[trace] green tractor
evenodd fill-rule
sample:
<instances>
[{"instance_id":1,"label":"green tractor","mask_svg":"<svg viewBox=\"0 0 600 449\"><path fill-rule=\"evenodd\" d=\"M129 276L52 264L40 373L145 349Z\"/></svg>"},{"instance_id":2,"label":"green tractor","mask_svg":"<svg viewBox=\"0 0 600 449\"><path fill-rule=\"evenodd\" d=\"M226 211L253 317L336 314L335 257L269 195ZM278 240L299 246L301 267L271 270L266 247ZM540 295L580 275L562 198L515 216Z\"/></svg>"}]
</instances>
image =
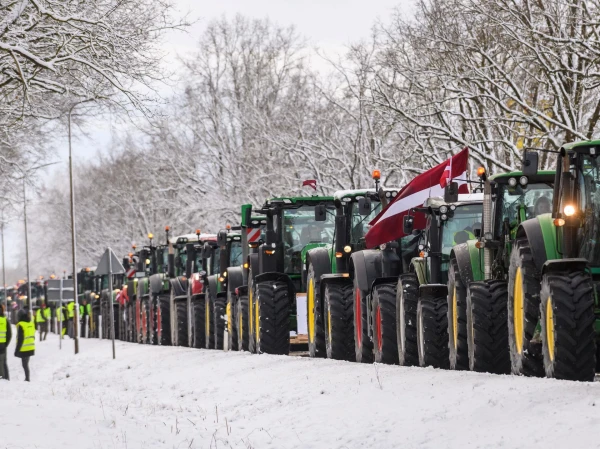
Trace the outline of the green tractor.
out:
<instances>
[{"instance_id":1,"label":"green tractor","mask_svg":"<svg viewBox=\"0 0 600 449\"><path fill-rule=\"evenodd\" d=\"M600 172L598 162L600 151L600 140L565 144L559 151L555 178L551 213L540 215L522 222L516 232L515 242L510 259L508 294L508 321L511 367L514 374L552 377L566 380L593 381L597 366L597 342L600 332L600 308L598 303L597 288L600 277L600 232L598 226L600 222ZM525 154L524 176L537 173L538 154L532 151Z\"/></svg>"},{"instance_id":2,"label":"green tractor","mask_svg":"<svg viewBox=\"0 0 600 449\"><path fill-rule=\"evenodd\" d=\"M401 274L398 281L396 300L396 347L399 364L405 366L432 366L438 368L449 368L448 319L448 307L447 303L450 260L452 249L457 245L472 239L481 232L483 193L457 194L457 189L451 188L446 190L444 198L429 198L422 207L416 208L412 211L425 213L427 217L427 226L420 236L418 257L413 258L408 272ZM376 318L376 342L391 343L391 338L385 332L386 328L391 329L392 314L384 314L382 309L381 318ZM409 235L412 231L412 216L407 216L404 220L404 232ZM385 303L374 293L374 303ZM386 297L385 304L392 299Z\"/></svg>"},{"instance_id":3,"label":"green tractor","mask_svg":"<svg viewBox=\"0 0 600 449\"><path fill-rule=\"evenodd\" d=\"M518 228L523 221L551 211L554 172L539 172L525 177L521 171L495 175L486 180L484 168L479 168L484 180L483 230L477 237L454 247L451 253L448 277L448 328L450 359L450 369L506 374L510 372L510 366L507 319L507 303L508 299L507 282L511 255Z\"/></svg>"},{"instance_id":4,"label":"green tractor","mask_svg":"<svg viewBox=\"0 0 600 449\"><path fill-rule=\"evenodd\" d=\"M249 350L256 353L289 354L291 345L297 350L307 347L307 325L305 300L307 274L305 269L308 250L333 243L334 229L334 197L313 197L285 197L268 200L258 212L266 217L265 242L260 245L257 253L249 255L248 289L249 297Z\"/></svg>"},{"instance_id":5,"label":"green tractor","mask_svg":"<svg viewBox=\"0 0 600 449\"><path fill-rule=\"evenodd\" d=\"M239 266L230 266L227 270L227 306L226 310L229 342L228 349L249 351L249 341L248 286L250 267L250 255L258 253L258 249L265 239L265 229L267 221L265 216L253 215L251 205L247 204L241 206L241 262Z\"/></svg>"},{"instance_id":6,"label":"green tractor","mask_svg":"<svg viewBox=\"0 0 600 449\"><path fill-rule=\"evenodd\" d=\"M376 189L368 189L339 191L334 194L335 214L335 225L334 240L332 244L309 250L307 258L307 307L309 356L314 357L325 357L344 360L354 359L353 343L352 311L349 306L352 300L352 283L350 266L352 253L366 249L364 239L369 223L391 199L397 195L397 189L381 189L378 194L376 185ZM327 301L322 300L327 296Z\"/></svg>"}]
</instances>

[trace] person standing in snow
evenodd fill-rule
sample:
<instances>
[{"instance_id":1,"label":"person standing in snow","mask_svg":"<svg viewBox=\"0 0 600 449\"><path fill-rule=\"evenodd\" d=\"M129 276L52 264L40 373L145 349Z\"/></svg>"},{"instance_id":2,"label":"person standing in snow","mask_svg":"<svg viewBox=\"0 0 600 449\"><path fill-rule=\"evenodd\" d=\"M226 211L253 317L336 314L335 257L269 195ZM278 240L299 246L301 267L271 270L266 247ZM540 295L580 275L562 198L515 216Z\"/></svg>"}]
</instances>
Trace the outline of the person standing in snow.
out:
<instances>
[{"instance_id":1,"label":"person standing in snow","mask_svg":"<svg viewBox=\"0 0 600 449\"><path fill-rule=\"evenodd\" d=\"M74 301L70 301L67 305L68 330L68 334L70 338L74 338L75 337L74 332L74 321L75 309L75 305Z\"/></svg>"},{"instance_id":2,"label":"person standing in snow","mask_svg":"<svg viewBox=\"0 0 600 449\"><path fill-rule=\"evenodd\" d=\"M12 336L12 331L11 326L8 320L5 315L4 305L0 305L0 378L5 380L9 380L9 374L7 362L7 348L11 340Z\"/></svg>"},{"instance_id":3,"label":"person standing in snow","mask_svg":"<svg viewBox=\"0 0 600 449\"><path fill-rule=\"evenodd\" d=\"M50 319L50 309L47 308L45 303L42 303L41 307L37 310L36 315L36 323L39 328L40 338L40 342L46 339L48 331L48 323Z\"/></svg>"},{"instance_id":4,"label":"person standing in snow","mask_svg":"<svg viewBox=\"0 0 600 449\"><path fill-rule=\"evenodd\" d=\"M30 357L35 355L35 325L28 311L23 309L18 312L17 335L17 342L15 350L15 356L21 358L23 367L25 374L25 380L29 382L30 380L30 376L29 363Z\"/></svg>"}]
</instances>

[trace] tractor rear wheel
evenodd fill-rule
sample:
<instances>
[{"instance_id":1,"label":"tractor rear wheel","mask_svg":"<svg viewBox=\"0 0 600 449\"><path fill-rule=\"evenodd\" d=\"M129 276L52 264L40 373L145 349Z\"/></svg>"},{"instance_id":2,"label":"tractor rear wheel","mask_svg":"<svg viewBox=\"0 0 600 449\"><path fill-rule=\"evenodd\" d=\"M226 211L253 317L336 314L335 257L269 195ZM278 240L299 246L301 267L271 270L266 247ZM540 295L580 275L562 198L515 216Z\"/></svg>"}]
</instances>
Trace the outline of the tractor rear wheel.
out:
<instances>
[{"instance_id":1,"label":"tractor rear wheel","mask_svg":"<svg viewBox=\"0 0 600 449\"><path fill-rule=\"evenodd\" d=\"M232 351L238 351L239 349L238 343L236 314L237 312L236 295L228 291L228 296L226 310L227 321L228 337L228 349Z\"/></svg>"},{"instance_id":2,"label":"tractor rear wheel","mask_svg":"<svg viewBox=\"0 0 600 449\"><path fill-rule=\"evenodd\" d=\"M315 274L314 265L309 263L307 278L307 310L308 332L308 342L309 354L311 358L320 357L325 357L325 334L323 326L322 308L320 294L320 280Z\"/></svg>"},{"instance_id":3,"label":"tractor rear wheel","mask_svg":"<svg viewBox=\"0 0 600 449\"><path fill-rule=\"evenodd\" d=\"M326 352L327 358L339 360L344 360L351 361L355 359L353 340L353 290L352 285L349 281L348 283L330 283L326 285L324 295L324 302L325 312L324 316L326 323L325 330Z\"/></svg>"},{"instance_id":4,"label":"tractor rear wheel","mask_svg":"<svg viewBox=\"0 0 600 449\"><path fill-rule=\"evenodd\" d=\"M192 300L193 320L193 348L205 348L206 344L205 327L206 318L205 315L206 311L205 296L204 294L199 294Z\"/></svg>"},{"instance_id":5,"label":"tractor rear wheel","mask_svg":"<svg viewBox=\"0 0 600 449\"><path fill-rule=\"evenodd\" d=\"M176 309L176 313L177 335L177 342L178 346L189 347L187 328L188 322L188 317L187 302L179 301L175 303Z\"/></svg>"},{"instance_id":6,"label":"tractor rear wheel","mask_svg":"<svg viewBox=\"0 0 600 449\"><path fill-rule=\"evenodd\" d=\"M449 367L453 370L468 370L469 364L467 338L467 326L466 307L467 297L466 287L463 283L459 271L457 259L451 259L448 274L448 294L447 298L448 316L449 354Z\"/></svg>"},{"instance_id":7,"label":"tractor rear wheel","mask_svg":"<svg viewBox=\"0 0 600 449\"><path fill-rule=\"evenodd\" d=\"M567 380L582 381L593 381L595 376L596 358L594 299L594 292L591 278L587 273L579 271L566 274L547 274L543 276L541 287L541 319L543 355L545 372L548 377Z\"/></svg>"},{"instance_id":8,"label":"tractor rear wheel","mask_svg":"<svg viewBox=\"0 0 600 449\"><path fill-rule=\"evenodd\" d=\"M249 316L248 324L248 349L250 353L256 353L256 317L258 316L257 309L256 301L257 293L255 290L251 267L250 269L248 279L248 318Z\"/></svg>"},{"instance_id":9,"label":"tractor rear wheel","mask_svg":"<svg viewBox=\"0 0 600 449\"><path fill-rule=\"evenodd\" d=\"M374 359L373 354L373 344L368 333L368 314L366 298L358 286L357 281L354 282L353 297L354 325L355 357L357 363L373 363Z\"/></svg>"},{"instance_id":10,"label":"tractor rear wheel","mask_svg":"<svg viewBox=\"0 0 600 449\"><path fill-rule=\"evenodd\" d=\"M239 350L248 351L249 349L249 327L248 304L248 297L244 295L240 296L237 302L236 325L237 330L238 346Z\"/></svg>"},{"instance_id":11,"label":"tractor rear wheel","mask_svg":"<svg viewBox=\"0 0 600 449\"><path fill-rule=\"evenodd\" d=\"M226 298L218 297L214 303L213 312L214 316L213 318L214 340L215 344L214 349L223 350L224 344L224 334L226 322L225 318L226 316L226 305L227 301Z\"/></svg>"},{"instance_id":12,"label":"tractor rear wheel","mask_svg":"<svg viewBox=\"0 0 600 449\"><path fill-rule=\"evenodd\" d=\"M158 295L158 306L156 309L157 315L155 319L157 326L156 331L158 344L164 346L168 346L172 344L171 340L170 317L170 298L165 294L161 295Z\"/></svg>"},{"instance_id":13,"label":"tractor rear wheel","mask_svg":"<svg viewBox=\"0 0 600 449\"><path fill-rule=\"evenodd\" d=\"M449 361L447 307L447 296L442 297L424 296L419 299L417 307L417 333L419 364L422 367L431 366L436 368L449 369Z\"/></svg>"},{"instance_id":14,"label":"tractor rear wheel","mask_svg":"<svg viewBox=\"0 0 600 449\"><path fill-rule=\"evenodd\" d=\"M472 282L469 286L467 293L467 334L469 361L469 367L471 371L499 374L509 374L511 370L510 357L508 346L507 305L508 290L506 281L498 280Z\"/></svg>"},{"instance_id":15,"label":"tractor rear wheel","mask_svg":"<svg viewBox=\"0 0 600 449\"><path fill-rule=\"evenodd\" d=\"M512 250L510 259L508 293L508 320L509 342L512 373L520 375L542 377L544 373L541 340L536 334L536 329L540 315L540 275L535 266L528 240L520 237L516 242Z\"/></svg>"},{"instance_id":16,"label":"tractor rear wheel","mask_svg":"<svg viewBox=\"0 0 600 449\"><path fill-rule=\"evenodd\" d=\"M215 334L214 329L215 323L214 318L215 300L211 296L209 291L207 288L205 299L205 321L204 325L205 335L205 349L215 349Z\"/></svg>"},{"instance_id":17,"label":"tractor rear wheel","mask_svg":"<svg viewBox=\"0 0 600 449\"><path fill-rule=\"evenodd\" d=\"M399 363L402 366L419 366L419 360L417 340L417 329L416 325L417 319L418 292L419 284L416 273L407 273L400 275L396 291L396 328Z\"/></svg>"},{"instance_id":18,"label":"tractor rear wheel","mask_svg":"<svg viewBox=\"0 0 600 449\"><path fill-rule=\"evenodd\" d=\"M285 355L289 354L290 340L290 327L289 323L290 301L288 287L284 282L263 282L256 285L256 306L258 310L256 349L256 353L280 354Z\"/></svg>"},{"instance_id":19,"label":"tractor rear wheel","mask_svg":"<svg viewBox=\"0 0 600 449\"><path fill-rule=\"evenodd\" d=\"M398 352L396 330L396 284L379 284L373 289L372 298L372 311L374 354L374 361L378 363L394 364L398 364Z\"/></svg>"}]
</instances>

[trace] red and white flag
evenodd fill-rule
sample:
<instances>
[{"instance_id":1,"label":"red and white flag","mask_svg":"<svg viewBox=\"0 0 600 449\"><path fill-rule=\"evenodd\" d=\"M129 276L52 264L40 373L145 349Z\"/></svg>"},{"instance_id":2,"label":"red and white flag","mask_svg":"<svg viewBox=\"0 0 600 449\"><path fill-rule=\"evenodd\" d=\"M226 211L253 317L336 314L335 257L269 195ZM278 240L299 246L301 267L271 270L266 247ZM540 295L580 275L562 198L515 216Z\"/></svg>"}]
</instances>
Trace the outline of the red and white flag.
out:
<instances>
[{"instance_id":1,"label":"red and white flag","mask_svg":"<svg viewBox=\"0 0 600 449\"><path fill-rule=\"evenodd\" d=\"M405 236L403 229L403 218L410 209L423 205L426 200L431 197L439 197L444 195L444 186L455 179L459 186L459 193L468 193L468 186L466 182L466 176L468 157L468 147L463 150L446 161L431 169L419 175L401 189L397 196L370 223L371 227L365 236L367 248L372 248ZM422 213L414 213L414 229L424 229L426 224L426 216Z\"/></svg>"},{"instance_id":2,"label":"red and white flag","mask_svg":"<svg viewBox=\"0 0 600 449\"><path fill-rule=\"evenodd\" d=\"M316 191L317 189L317 181L313 179L311 180L307 180L303 181L302 186L308 186L312 188Z\"/></svg>"}]
</instances>

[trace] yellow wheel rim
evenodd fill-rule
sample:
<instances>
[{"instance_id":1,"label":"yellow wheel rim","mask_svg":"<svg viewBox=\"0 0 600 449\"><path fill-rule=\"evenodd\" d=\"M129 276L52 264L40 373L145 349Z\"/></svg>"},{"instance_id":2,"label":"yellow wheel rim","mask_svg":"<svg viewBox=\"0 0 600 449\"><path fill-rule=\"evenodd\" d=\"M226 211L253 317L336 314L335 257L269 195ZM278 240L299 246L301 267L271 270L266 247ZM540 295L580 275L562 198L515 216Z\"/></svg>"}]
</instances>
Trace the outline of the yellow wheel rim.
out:
<instances>
[{"instance_id":1,"label":"yellow wheel rim","mask_svg":"<svg viewBox=\"0 0 600 449\"><path fill-rule=\"evenodd\" d=\"M554 327L553 312L552 301L551 297L547 300L546 311L546 337L549 356L551 361L554 361L555 355L555 346Z\"/></svg>"},{"instance_id":2,"label":"yellow wheel rim","mask_svg":"<svg viewBox=\"0 0 600 449\"><path fill-rule=\"evenodd\" d=\"M226 308L227 321L228 333L231 335L233 328L232 317L231 310L231 306L229 302L228 301Z\"/></svg>"},{"instance_id":3,"label":"yellow wheel rim","mask_svg":"<svg viewBox=\"0 0 600 449\"><path fill-rule=\"evenodd\" d=\"M248 297L249 295L249 332L250 338L252 337L253 329L253 299L252 290L249 286Z\"/></svg>"},{"instance_id":4,"label":"yellow wheel rim","mask_svg":"<svg viewBox=\"0 0 600 449\"><path fill-rule=\"evenodd\" d=\"M260 339L260 332L259 311L259 300L257 299L254 309L255 311L255 324L254 329L255 327L255 332L256 342L258 343Z\"/></svg>"},{"instance_id":5,"label":"yellow wheel rim","mask_svg":"<svg viewBox=\"0 0 600 449\"><path fill-rule=\"evenodd\" d=\"M328 308L327 312L327 316L328 336L328 340L331 347L332 341L332 330L331 317L331 313L330 308Z\"/></svg>"},{"instance_id":6,"label":"yellow wheel rim","mask_svg":"<svg viewBox=\"0 0 600 449\"><path fill-rule=\"evenodd\" d=\"M513 297L513 316L514 324L515 344L517 352L521 355L523 348L523 307L524 301L522 272L520 267L516 270Z\"/></svg>"},{"instance_id":7,"label":"yellow wheel rim","mask_svg":"<svg viewBox=\"0 0 600 449\"><path fill-rule=\"evenodd\" d=\"M312 277L309 282L307 295L308 305L308 329L309 341L312 342L314 341L315 328L314 321L314 308L315 304L314 297L314 280Z\"/></svg>"},{"instance_id":8,"label":"yellow wheel rim","mask_svg":"<svg viewBox=\"0 0 600 449\"><path fill-rule=\"evenodd\" d=\"M207 300L205 306L205 332L207 336L210 335L210 313L209 300Z\"/></svg>"},{"instance_id":9,"label":"yellow wheel rim","mask_svg":"<svg viewBox=\"0 0 600 449\"><path fill-rule=\"evenodd\" d=\"M457 346L458 332L457 326L458 328L457 309L457 298L456 287L455 285L453 292L452 304L453 322L453 337L454 347L456 350Z\"/></svg>"},{"instance_id":10,"label":"yellow wheel rim","mask_svg":"<svg viewBox=\"0 0 600 449\"><path fill-rule=\"evenodd\" d=\"M238 310L239 317L238 320L239 321L238 326L238 338L241 340L239 341L243 341L243 323L241 306ZM240 351L242 350L241 345L240 345L239 349Z\"/></svg>"}]
</instances>

